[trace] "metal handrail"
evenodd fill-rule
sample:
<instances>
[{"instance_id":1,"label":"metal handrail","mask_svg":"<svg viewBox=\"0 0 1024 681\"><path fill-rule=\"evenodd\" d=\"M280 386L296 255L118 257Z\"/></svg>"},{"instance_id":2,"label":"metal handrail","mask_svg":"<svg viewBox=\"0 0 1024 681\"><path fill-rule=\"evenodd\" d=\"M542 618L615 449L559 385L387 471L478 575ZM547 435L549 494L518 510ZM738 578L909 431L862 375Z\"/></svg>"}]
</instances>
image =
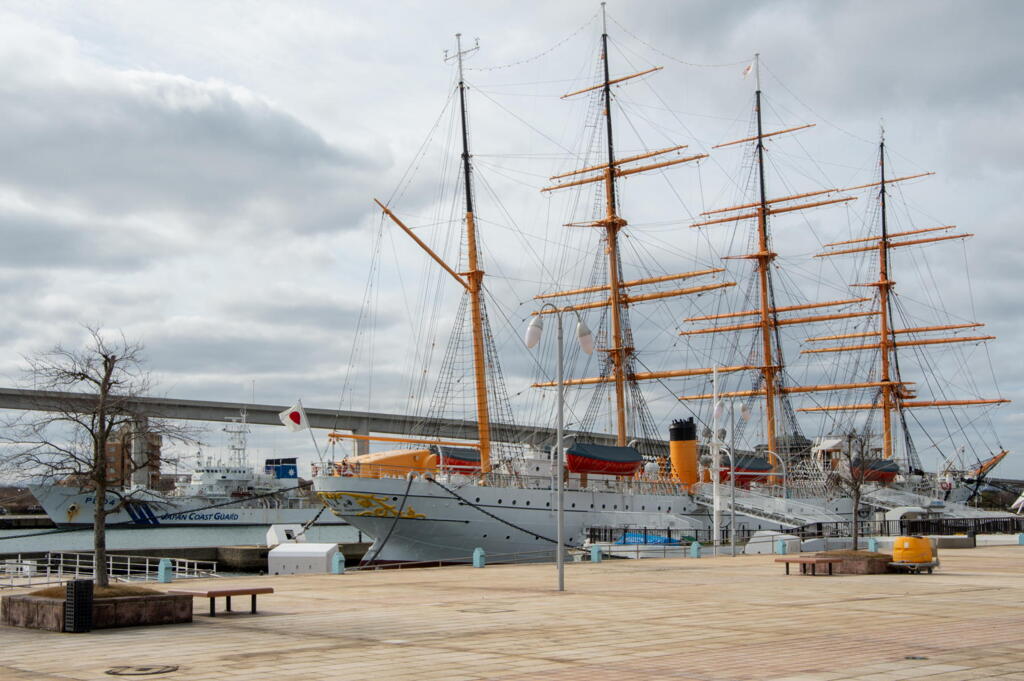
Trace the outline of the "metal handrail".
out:
<instances>
[{"instance_id":1,"label":"metal handrail","mask_svg":"<svg viewBox=\"0 0 1024 681\"><path fill-rule=\"evenodd\" d=\"M94 554L89 552L49 552L40 558L9 560L2 564L4 568L0 582L0 588L12 588L45 584L57 584L76 579L94 578L96 570ZM109 554L106 563L106 571L111 580L124 582L139 581L154 581L158 578L160 561L168 559L171 563L171 575L173 579L192 579L218 577L216 561L204 561L180 558L170 558Z\"/></svg>"}]
</instances>

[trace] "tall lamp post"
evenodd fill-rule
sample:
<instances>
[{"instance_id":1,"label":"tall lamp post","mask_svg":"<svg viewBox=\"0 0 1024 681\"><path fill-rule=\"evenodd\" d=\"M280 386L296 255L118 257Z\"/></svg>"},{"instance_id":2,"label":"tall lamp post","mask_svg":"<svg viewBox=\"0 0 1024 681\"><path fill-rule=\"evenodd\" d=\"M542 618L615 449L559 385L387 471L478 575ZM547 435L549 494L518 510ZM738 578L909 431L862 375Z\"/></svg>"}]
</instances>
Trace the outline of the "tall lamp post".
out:
<instances>
[{"instance_id":1,"label":"tall lamp post","mask_svg":"<svg viewBox=\"0 0 1024 681\"><path fill-rule=\"evenodd\" d=\"M525 333L525 345L531 349L538 345L542 335L543 325L540 312L549 308L557 321L557 402L556 461L555 467L556 475L556 560L558 579L558 591L564 591L564 486L563 482L564 460L563 440L564 420L564 363L563 354L564 350L562 321L561 314L563 310L547 302L538 311L531 321ZM593 353L594 341L592 333L577 313L577 339L582 350L589 355Z\"/></svg>"},{"instance_id":2,"label":"tall lamp post","mask_svg":"<svg viewBox=\"0 0 1024 681\"><path fill-rule=\"evenodd\" d=\"M722 448L728 457L730 462L730 538L731 554L734 558L736 554L736 528L735 505L735 495L736 487L735 483L736 465L733 451L731 446Z\"/></svg>"}]
</instances>

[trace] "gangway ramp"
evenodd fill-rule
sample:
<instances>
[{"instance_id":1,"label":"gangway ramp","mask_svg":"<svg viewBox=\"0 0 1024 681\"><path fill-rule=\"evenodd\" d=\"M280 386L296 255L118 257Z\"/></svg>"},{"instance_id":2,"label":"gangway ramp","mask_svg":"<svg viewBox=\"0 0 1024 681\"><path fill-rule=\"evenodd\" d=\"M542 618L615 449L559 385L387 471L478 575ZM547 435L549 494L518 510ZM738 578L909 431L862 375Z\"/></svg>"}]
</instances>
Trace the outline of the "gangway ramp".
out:
<instances>
[{"instance_id":1,"label":"gangway ramp","mask_svg":"<svg viewBox=\"0 0 1024 681\"><path fill-rule=\"evenodd\" d=\"M815 504L763 494L736 488L735 493L735 510L737 514L756 518L786 526L796 527L813 523L849 521L849 518ZM713 508L713 500L710 483L703 483L694 498L697 503L706 507ZM732 490L727 486L720 487L720 503L723 513L729 513L732 509Z\"/></svg>"},{"instance_id":2,"label":"gangway ramp","mask_svg":"<svg viewBox=\"0 0 1024 681\"><path fill-rule=\"evenodd\" d=\"M903 489L884 487L865 492L862 501L877 507L890 510L900 507L919 507L946 517L957 518L1001 518L1011 516L1009 512L1000 513L976 508L961 503L944 501Z\"/></svg>"}]
</instances>

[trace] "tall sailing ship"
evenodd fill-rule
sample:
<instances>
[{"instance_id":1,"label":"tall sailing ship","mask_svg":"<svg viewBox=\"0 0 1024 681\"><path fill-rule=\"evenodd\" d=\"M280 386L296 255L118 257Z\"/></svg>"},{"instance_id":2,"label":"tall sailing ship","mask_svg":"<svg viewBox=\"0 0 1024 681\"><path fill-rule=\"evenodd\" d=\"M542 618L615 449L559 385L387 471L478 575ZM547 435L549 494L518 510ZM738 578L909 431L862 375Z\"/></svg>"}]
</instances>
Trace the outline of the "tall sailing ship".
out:
<instances>
[{"instance_id":1,"label":"tall sailing ship","mask_svg":"<svg viewBox=\"0 0 1024 681\"><path fill-rule=\"evenodd\" d=\"M732 286L729 281L644 293L644 285L678 281L719 273L721 268L643 279L626 278L617 247L627 222L619 214L617 180L622 177L694 161L707 155L679 155L682 145L619 158L614 149L614 85L646 75L649 71L612 78L608 56L608 30L601 36L602 82L565 96L598 96L603 110L604 158L598 163L551 178L560 182L544 191L591 185L603 186L603 215L584 224L601 234L600 247L607 260L602 284L538 296L541 300L590 298L584 302L571 302L555 309L565 313L600 309L603 319L597 340L603 358L601 376L565 381L565 385L613 385L615 429L610 444L575 442L566 450L568 466L562 481L557 481L551 447L539 448L498 440L492 416L502 385L486 317L473 195L472 164L467 132L466 88L461 59L467 54L460 42L455 55L459 71L457 87L462 141L461 168L465 206L466 269L461 273L438 256L387 206L378 201L386 216L405 232L463 289L472 328L473 376L479 443L441 442L432 437L406 438L405 444L421 446L349 457L325 466L314 477L315 488L332 510L375 540L365 559L370 562L445 560L467 561L477 546L491 555L548 560L553 553L557 486L564 486L566 545L581 546L590 527L655 527L696 534L710 529L709 500L698 494L696 428L694 422L677 422L674 475L663 434L657 433L636 383L664 375L637 371L627 306ZM759 515L739 514L738 529L775 529L782 526L770 511ZM842 519L824 509L808 507L793 511L807 522ZM361 437L335 433L333 439ZM553 308L544 306L538 314L549 314ZM672 375L693 375L689 369Z\"/></svg>"},{"instance_id":2,"label":"tall sailing ship","mask_svg":"<svg viewBox=\"0 0 1024 681\"><path fill-rule=\"evenodd\" d=\"M831 472L814 464L812 442L801 433L789 395L814 392L877 391L886 424L902 409L916 406L898 372L814 385L795 385L788 381L778 329L786 326L852 319L874 319L883 325L876 333L885 365L901 342L892 338L912 330L892 328L884 299L872 310L855 307L872 301L868 296L793 305L777 304L769 217L855 200L838 189L815 190L771 198L766 193L764 140L810 126L763 132L759 77L755 103L756 135L719 147L751 143L756 159L757 196L753 201L709 212L695 227L756 220L756 251L737 256L754 264L756 305L750 310L688 317L688 322L713 321L716 326L681 331L684 336L752 331L757 341L742 361L713 367L649 370L640 357L629 312L646 304L720 292L735 287L723 265L652 276L636 276L621 254L628 223L621 213L621 178L696 162L708 156L676 145L621 156L616 153L616 87L658 71L660 67L612 77L606 22L602 29L597 84L565 94L563 98L593 97L591 156L582 167L555 175L544 192L599 190L593 216L565 225L592 235L597 259L586 285L538 294L536 317L597 314L598 375L535 382L534 388L569 387L591 391L589 404L567 443L567 468L559 479L554 441L543 448L509 440L513 419L488 318L469 133L463 58L478 48L464 49L459 36L456 51L460 189L464 208L459 262L447 262L385 202L377 201L386 219L405 232L461 291L465 326L456 326L443 365L450 373L461 366L451 355L467 329L470 360L468 368L478 442L447 442L426 431L402 439L331 433L332 442L391 441L401 449L357 454L314 467L314 487L332 512L376 540L364 559L369 562L426 561L468 561L477 547L492 557L548 560L558 544L554 534L558 489L564 494L566 545L580 546L591 529L641 527L667 529L704 536L714 529L712 487L728 477L728 468L706 454L723 445L718 428L702 428L706 444L698 445L700 425L716 423L718 417L673 422L670 444L657 429L642 386L671 379L707 379L730 374L752 376L752 389L676 396L683 403L739 398L763 400L766 442L754 451L732 450L737 484L730 502L737 530L777 529L850 520L850 500L829 494L826 483ZM585 441L603 410L610 414L610 437ZM444 398L462 378L439 381L434 402ZM884 269L876 288L882 298L889 290ZM835 307L824 314L794 316L789 313ZM873 247L896 247L885 232ZM943 512L954 515L959 509L952 503ZM877 508L892 507L888 501L877 500ZM882 178L877 187L899 180ZM734 324L717 321L754 318Z\"/></svg>"}]
</instances>

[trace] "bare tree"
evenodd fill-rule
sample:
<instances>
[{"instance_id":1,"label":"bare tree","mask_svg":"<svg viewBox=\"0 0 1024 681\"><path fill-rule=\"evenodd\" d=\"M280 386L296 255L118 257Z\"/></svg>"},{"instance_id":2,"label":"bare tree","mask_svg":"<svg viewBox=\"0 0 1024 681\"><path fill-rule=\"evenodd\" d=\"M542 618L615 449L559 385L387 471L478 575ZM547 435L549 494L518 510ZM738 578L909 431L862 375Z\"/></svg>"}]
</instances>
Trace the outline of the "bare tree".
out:
<instances>
[{"instance_id":1,"label":"bare tree","mask_svg":"<svg viewBox=\"0 0 1024 681\"><path fill-rule=\"evenodd\" d=\"M832 482L842 493L849 495L852 501L852 514L851 519L853 550L858 550L860 533L860 509L865 483L874 479L875 473L873 463L881 459L879 452L870 447L870 436L851 431L846 437L845 447L841 450L835 466Z\"/></svg>"},{"instance_id":2,"label":"bare tree","mask_svg":"<svg viewBox=\"0 0 1024 681\"><path fill-rule=\"evenodd\" d=\"M24 412L7 423L9 430L6 439L11 443L2 457L5 469L23 477L31 477L51 483L71 484L94 494L95 504L93 535L96 585L107 586L106 518L132 501L132 490L127 486L134 472L155 466L153 448L139 445L138 438L166 437L171 440L191 441L195 439L188 427L145 417L133 400L145 395L152 389L151 375L144 368L141 343L127 340L123 334L105 334L97 327L86 326L87 336L81 348L68 348L63 345L26 357L25 383L48 394L46 410ZM128 445L132 452L121 455L118 467L111 467L108 459L108 445L114 444L118 438L132 438Z\"/></svg>"}]
</instances>

